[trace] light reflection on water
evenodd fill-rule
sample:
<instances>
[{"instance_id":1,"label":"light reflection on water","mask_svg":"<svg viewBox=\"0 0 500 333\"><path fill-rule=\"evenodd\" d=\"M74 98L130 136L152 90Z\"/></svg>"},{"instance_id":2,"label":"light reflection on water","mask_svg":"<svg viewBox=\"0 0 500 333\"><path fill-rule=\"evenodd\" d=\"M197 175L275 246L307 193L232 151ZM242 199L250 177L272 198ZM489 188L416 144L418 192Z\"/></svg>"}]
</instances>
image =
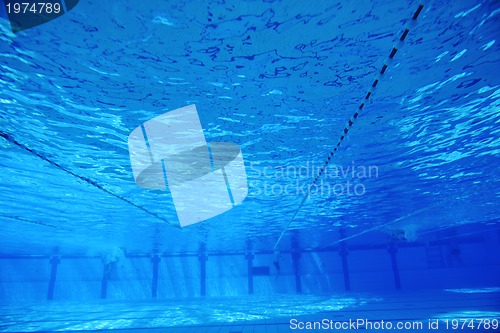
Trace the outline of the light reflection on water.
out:
<instances>
[{"instance_id":1,"label":"light reflection on water","mask_svg":"<svg viewBox=\"0 0 500 333\"><path fill-rule=\"evenodd\" d=\"M498 287L493 287L489 288L472 288L452 289L447 289L444 291L455 293L475 294L478 293L496 293L500 292L500 288Z\"/></svg>"},{"instance_id":2,"label":"light reflection on water","mask_svg":"<svg viewBox=\"0 0 500 333\"><path fill-rule=\"evenodd\" d=\"M98 1L80 2L68 18L14 35L5 19L0 19L0 57L2 61L0 128L4 132L67 169L155 214L148 214L44 162L0 137L0 205L5 213L0 216L0 252L50 252L55 245L69 252L86 252L77 244L89 244L90 248L112 241L137 252L150 251L154 234L162 234L159 251L197 250L199 237L213 250L243 249L248 238L262 240L256 247L270 248L300 203L301 195L265 196L264 186L293 184L296 179L270 179L249 174L248 180L261 191L252 191L242 204L217 217L188 229L184 234L170 225L176 214L164 206L168 198L162 193L137 188L132 177L126 139L131 130L145 121L169 110L196 103L208 142L231 142L240 145L248 168L254 162L262 167L299 166L312 162L321 166L394 43L394 37L414 10L414 3L381 0L359 3L344 1L334 4L327 1L308 6L302 1L248 3L244 6L202 5L197 1L178 2L148 1L136 6L115 0L108 4L113 20ZM493 208L498 200L494 183L500 141L498 135L500 83L498 74L497 1L483 1L473 12L467 1L437 0L425 8L415 27L346 139L332 164L378 165L381 177L363 180L368 194L361 196L315 196L306 202L291 229L298 230L300 242L306 247L324 246L337 237L338 222L357 233L401 219L397 228L419 224L418 233L463 224L481 223L499 216ZM435 206L419 215L409 215L418 208ZM39 221L59 229L36 225ZM310 184L313 174L303 181ZM332 186L338 180L327 179Z\"/></svg>"},{"instance_id":3,"label":"light reflection on water","mask_svg":"<svg viewBox=\"0 0 500 333\"><path fill-rule=\"evenodd\" d=\"M81 303L71 302L61 302L14 305L0 307L4 329L0 325L0 330L5 332L14 331L60 330L84 330L167 327L230 323L282 318L286 320L290 318L324 312L332 312L350 309L355 309L367 303L382 302L381 298L367 297L324 296L308 295L274 295L272 296L255 296L232 298L216 298L150 301L125 302L115 301L101 301Z\"/></svg>"}]
</instances>

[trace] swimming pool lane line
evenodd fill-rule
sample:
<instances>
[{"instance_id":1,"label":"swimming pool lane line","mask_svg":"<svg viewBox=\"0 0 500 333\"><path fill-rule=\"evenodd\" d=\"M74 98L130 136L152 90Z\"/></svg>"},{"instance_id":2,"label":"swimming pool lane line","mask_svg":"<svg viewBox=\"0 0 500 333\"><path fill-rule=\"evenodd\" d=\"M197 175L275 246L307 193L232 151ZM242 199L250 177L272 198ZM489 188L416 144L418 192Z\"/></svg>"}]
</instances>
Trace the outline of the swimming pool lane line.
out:
<instances>
[{"instance_id":1,"label":"swimming pool lane line","mask_svg":"<svg viewBox=\"0 0 500 333\"><path fill-rule=\"evenodd\" d=\"M416 21L424 7L424 3L420 3L418 8L414 13L410 21L406 25L402 34L395 44L394 44L388 57L385 61L381 69L368 90L364 98L358 108L351 117L345 126L339 138L335 147L330 152L325 162L312 183L312 185L316 185L317 181L321 178L331 160L339 149L342 142L345 138L352 126L367 102L391 63L398 50L403 46L404 41L408 35L410 29L414 27ZM277 250L282 239L286 232L305 202L309 195L308 191L307 191L293 215L283 230L273 248L273 250Z\"/></svg>"},{"instance_id":2,"label":"swimming pool lane line","mask_svg":"<svg viewBox=\"0 0 500 333\"><path fill-rule=\"evenodd\" d=\"M321 249L327 248L337 244L345 241L362 235L371 232L375 231L380 230L386 227L397 223L422 212L430 209L430 207L426 207L419 209L409 214L402 216L398 218L393 221L379 225L377 225L371 228L362 231L353 235L348 236L340 238L338 240L320 248Z\"/></svg>"},{"instance_id":3,"label":"swimming pool lane line","mask_svg":"<svg viewBox=\"0 0 500 333\"><path fill-rule=\"evenodd\" d=\"M5 218L11 219L23 222L32 224L39 225L56 229L62 229L58 226L56 226L51 224L40 222L32 221L18 216L4 215L2 216L0 216L0 217Z\"/></svg>"},{"instance_id":4,"label":"swimming pool lane line","mask_svg":"<svg viewBox=\"0 0 500 333\"><path fill-rule=\"evenodd\" d=\"M350 236L340 238L340 239L325 246L320 247L320 249L324 249L335 245L339 243L362 235L369 232L380 230L384 229L386 227L391 226L415 215L429 210L435 209L439 206L446 205L448 202L448 200L440 200L433 203L425 207L421 208L406 215L399 217L392 221L378 225L367 230L364 230L360 232ZM439 229L433 229L426 232L417 233L416 236L417 238L428 233L431 233L437 230L445 230L449 228L445 228ZM454 225L449 227L452 228L458 225ZM481 223L480 221L475 223ZM460 224L460 226L464 224Z\"/></svg>"},{"instance_id":5,"label":"swimming pool lane line","mask_svg":"<svg viewBox=\"0 0 500 333\"><path fill-rule=\"evenodd\" d=\"M125 198L108 190L101 185L90 179L83 176L77 174L67 169L43 155L36 151L19 142L9 134L0 131L0 136L12 144L26 151L42 160L59 169L72 176L77 178L106 193L150 215L157 219L167 223L172 226L178 229L183 230L179 227L177 227L166 219L153 212L148 210L144 207L140 206Z\"/></svg>"}]
</instances>

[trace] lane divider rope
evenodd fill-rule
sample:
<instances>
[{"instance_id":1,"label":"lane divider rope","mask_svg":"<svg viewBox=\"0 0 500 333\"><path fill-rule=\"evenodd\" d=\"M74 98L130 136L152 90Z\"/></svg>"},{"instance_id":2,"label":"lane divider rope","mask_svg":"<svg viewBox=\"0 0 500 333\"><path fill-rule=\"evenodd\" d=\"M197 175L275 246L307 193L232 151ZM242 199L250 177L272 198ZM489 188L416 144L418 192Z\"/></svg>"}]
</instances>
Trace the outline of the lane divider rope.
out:
<instances>
[{"instance_id":1,"label":"lane divider rope","mask_svg":"<svg viewBox=\"0 0 500 333\"><path fill-rule=\"evenodd\" d=\"M370 98L374 90L378 85L397 52L403 45L403 43L407 36L410 30L415 24L417 19L424 7L421 3L414 13L411 19L405 27L403 32L398 40L394 45L388 57L385 61L381 69L363 99L358 108L351 117L345 126L334 148L330 151L326 161L323 165L311 185L316 185L317 181L321 178L331 160L339 149L343 140L344 140L350 129ZM280 235L273 249L277 251L280 243L284 235L309 196L309 191L307 191L293 215Z\"/></svg>"},{"instance_id":2,"label":"lane divider rope","mask_svg":"<svg viewBox=\"0 0 500 333\"><path fill-rule=\"evenodd\" d=\"M19 142L9 134L0 131L0 137L2 137L11 143L26 151L44 161L72 176L77 178L106 193L146 213L162 221L170 224L174 227L176 225L171 224L168 220L149 210L136 204L133 202L105 188L101 185L90 179L83 176L77 174L62 166L43 155L34 150Z\"/></svg>"}]
</instances>

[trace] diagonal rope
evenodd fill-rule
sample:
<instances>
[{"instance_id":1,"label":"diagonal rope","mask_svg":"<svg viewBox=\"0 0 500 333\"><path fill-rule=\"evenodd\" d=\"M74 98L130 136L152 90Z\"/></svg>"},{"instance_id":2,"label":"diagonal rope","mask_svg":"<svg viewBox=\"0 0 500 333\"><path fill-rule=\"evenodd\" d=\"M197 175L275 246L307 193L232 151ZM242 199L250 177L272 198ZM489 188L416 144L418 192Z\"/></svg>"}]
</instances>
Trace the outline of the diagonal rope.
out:
<instances>
[{"instance_id":1,"label":"diagonal rope","mask_svg":"<svg viewBox=\"0 0 500 333\"><path fill-rule=\"evenodd\" d=\"M373 91L377 86L382 77L385 73L389 65L396 54L399 48L401 48L409 32L410 27L415 23L422 10L425 5L421 4L414 13L410 22L405 28L399 39L393 47L388 57L384 63L379 73L368 90L367 93L356 111L351 117L345 126L338 140L336 145L330 152L325 162L312 183L312 185L316 185L317 181L321 178L331 160L339 149L342 142L345 138L360 113L371 96ZM309 196L309 191L307 191L291 218L283 230L274 246L274 251L278 250L279 245L283 237L286 233L291 224Z\"/></svg>"},{"instance_id":2,"label":"diagonal rope","mask_svg":"<svg viewBox=\"0 0 500 333\"><path fill-rule=\"evenodd\" d=\"M2 137L9 142L33 155L55 167L72 176L77 178L106 193L146 213L163 222L166 222L173 226L168 220L149 210L143 207L138 205L131 201L103 187L103 186L88 178L77 174L62 166L43 155L36 151L19 142L14 138L10 135L0 131L0 137Z\"/></svg>"}]
</instances>

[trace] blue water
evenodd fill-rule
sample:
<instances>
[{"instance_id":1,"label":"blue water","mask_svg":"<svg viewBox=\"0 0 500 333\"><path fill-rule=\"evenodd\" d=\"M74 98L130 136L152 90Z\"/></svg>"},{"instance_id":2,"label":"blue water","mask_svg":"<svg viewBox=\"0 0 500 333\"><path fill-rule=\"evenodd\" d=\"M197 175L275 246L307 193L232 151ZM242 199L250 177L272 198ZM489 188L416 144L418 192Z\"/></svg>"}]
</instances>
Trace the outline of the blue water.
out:
<instances>
[{"instance_id":1,"label":"blue water","mask_svg":"<svg viewBox=\"0 0 500 333\"><path fill-rule=\"evenodd\" d=\"M416 23L410 23L419 1L324 1L313 4L301 1L152 1L134 2L81 0L75 8L52 22L14 34L1 5L0 32L0 301L3 307L29 314L15 326L0 314L0 331L27 331L42 306L59 306L57 302L72 302L76 313L94 305L106 313L106 302L121 300L121 306L152 301L152 254L159 254L159 284L154 305L161 300L186 300L196 309L204 297L223 297L222 305L252 292L270 304L280 294L288 305L303 299L342 292L347 308L360 306L361 299L380 300L390 293L470 288L474 292L500 286L499 182L500 123L500 4L496 1L426 1ZM244 202L217 217L180 229L168 192L139 188L134 181L127 142L130 131L158 115L195 103L207 142L233 142L242 149L249 190ZM266 317L247 316L252 300L218 318L236 317L241 321L287 317L278 304L265 309ZM349 130L321 178L301 206L302 198L348 126ZM155 325L127 324L113 328L167 327L187 325L183 320ZM464 309L499 317L499 301L486 308ZM347 124L370 90L371 94L351 128ZM202 315L190 325L213 321L214 315ZM102 327L83 319L79 330ZM410 30L403 44L396 44L406 26ZM69 327L40 325L38 329L63 330ZM308 308L295 314L305 316L320 310ZM395 44L399 49L391 62L388 57ZM499 300L498 289L488 289L494 299ZM51 288L52 267L59 267ZM384 63L389 66L383 76L378 75ZM103 296L103 277L110 278ZM376 292L361 297L358 292Z\"/></svg>"}]
</instances>

